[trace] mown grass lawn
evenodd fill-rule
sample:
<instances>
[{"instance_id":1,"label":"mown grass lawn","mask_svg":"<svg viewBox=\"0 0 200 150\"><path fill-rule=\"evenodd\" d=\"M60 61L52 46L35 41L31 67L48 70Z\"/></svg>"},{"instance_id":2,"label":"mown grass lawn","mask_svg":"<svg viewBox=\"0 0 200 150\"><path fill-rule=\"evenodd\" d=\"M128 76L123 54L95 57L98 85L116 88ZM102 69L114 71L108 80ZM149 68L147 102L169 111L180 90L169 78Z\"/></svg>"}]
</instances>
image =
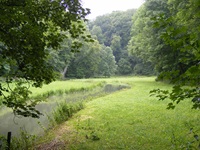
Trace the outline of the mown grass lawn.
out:
<instances>
[{"instance_id":1,"label":"mown grass lawn","mask_svg":"<svg viewBox=\"0 0 200 150\"><path fill-rule=\"evenodd\" d=\"M116 150L120 149L135 150L148 150L146 149L159 150L184 149L190 146L198 147L199 141L196 140L198 135L200 135L200 115L199 110L191 110L192 104L188 101L181 103L173 110L168 110L166 109L168 101L159 101L154 97L149 97L149 91L155 88L170 89L171 86L163 83L155 82L153 77L127 77L125 78L121 78L101 79L110 82L117 82L128 83L132 88L116 92L112 94L94 99L86 103L86 108L77 113L73 118L51 131L46 137L51 136L51 139L58 138L65 144L65 149L86 150ZM196 134L192 133L193 130Z\"/></svg>"}]
</instances>

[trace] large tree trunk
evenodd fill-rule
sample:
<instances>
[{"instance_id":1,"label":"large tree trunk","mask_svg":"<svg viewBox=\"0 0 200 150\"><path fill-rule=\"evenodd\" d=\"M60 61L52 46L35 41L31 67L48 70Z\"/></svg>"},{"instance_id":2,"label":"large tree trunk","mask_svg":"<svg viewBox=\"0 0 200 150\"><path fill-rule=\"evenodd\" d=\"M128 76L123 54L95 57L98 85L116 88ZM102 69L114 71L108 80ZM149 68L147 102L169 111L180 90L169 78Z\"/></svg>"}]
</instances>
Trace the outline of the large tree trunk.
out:
<instances>
[{"instance_id":1,"label":"large tree trunk","mask_svg":"<svg viewBox=\"0 0 200 150\"><path fill-rule=\"evenodd\" d=\"M64 72L61 72L63 80L64 78L65 80L65 75L67 71L68 67L68 65L66 65L63 71Z\"/></svg>"}]
</instances>

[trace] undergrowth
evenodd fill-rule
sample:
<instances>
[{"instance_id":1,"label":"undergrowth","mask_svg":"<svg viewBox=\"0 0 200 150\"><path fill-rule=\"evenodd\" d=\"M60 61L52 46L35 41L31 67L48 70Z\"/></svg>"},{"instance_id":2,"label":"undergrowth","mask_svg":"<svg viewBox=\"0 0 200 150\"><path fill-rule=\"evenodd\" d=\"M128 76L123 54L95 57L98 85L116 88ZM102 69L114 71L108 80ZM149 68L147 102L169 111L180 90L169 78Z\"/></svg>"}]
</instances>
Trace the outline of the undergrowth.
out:
<instances>
[{"instance_id":1,"label":"undergrowth","mask_svg":"<svg viewBox=\"0 0 200 150\"><path fill-rule=\"evenodd\" d=\"M30 135L25 129L21 128L20 132L20 136L18 137L14 137L12 138L11 147L10 149L13 150L28 150L35 145L37 137L36 135Z\"/></svg>"},{"instance_id":2,"label":"undergrowth","mask_svg":"<svg viewBox=\"0 0 200 150\"><path fill-rule=\"evenodd\" d=\"M69 103L65 102L61 102L61 104L60 102L54 111L52 115L53 117L52 121L53 119L57 125L58 124L59 124L63 122L68 120L68 119L72 117L72 115L84 108L83 102Z\"/></svg>"}]
</instances>

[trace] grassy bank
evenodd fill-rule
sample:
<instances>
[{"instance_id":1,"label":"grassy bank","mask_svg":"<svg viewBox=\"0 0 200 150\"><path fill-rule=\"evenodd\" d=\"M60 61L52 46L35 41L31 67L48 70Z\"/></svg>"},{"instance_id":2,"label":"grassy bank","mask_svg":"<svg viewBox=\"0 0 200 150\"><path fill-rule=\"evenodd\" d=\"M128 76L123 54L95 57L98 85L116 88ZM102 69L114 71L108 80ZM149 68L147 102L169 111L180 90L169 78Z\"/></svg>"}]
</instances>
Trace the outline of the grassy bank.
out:
<instances>
[{"instance_id":1,"label":"grassy bank","mask_svg":"<svg viewBox=\"0 0 200 150\"><path fill-rule=\"evenodd\" d=\"M16 118L13 115L7 108L5 111L1 111L0 116L1 127L0 134L6 135L8 131L11 131L13 136L12 145L12 149L26 149L32 145L33 145L36 139L36 135L40 135L44 133L49 127L51 128L58 124L62 123L70 118L78 111L84 108L83 106L83 102L92 100L95 97L99 97L104 96L115 91L125 88L130 88L130 86L123 84L115 83L115 82L111 84L104 81L98 80L93 81L93 80L73 80L68 81L62 81L64 82L58 81L54 82L41 88L37 95L34 90L39 90L37 89L32 89L32 91L35 95L34 97L47 99L46 101L37 105L37 109L44 114L39 120L35 120L31 118ZM12 122L14 117L16 122ZM33 134L35 136L30 136ZM14 123L17 122L17 124Z\"/></svg>"},{"instance_id":2,"label":"grassy bank","mask_svg":"<svg viewBox=\"0 0 200 150\"><path fill-rule=\"evenodd\" d=\"M63 149L95 150L100 149L104 150L117 149L143 150L150 149L157 150L166 149L192 149L192 146L198 148L199 141L196 140L198 135L200 135L200 117L199 110L191 110L192 104L188 101L181 103L173 110L168 110L166 109L168 101L158 101L153 97L149 97L149 91L155 88L170 89L171 86L163 83L155 82L153 77L142 78L138 77L133 78L131 77L127 78L96 79L96 81L105 80L108 82L117 82L128 83L132 88L116 92L113 94L102 97L100 97L86 103L86 107L75 115L73 118L54 129L46 135L41 140L38 148L43 148L52 144L56 147Z\"/></svg>"}]
</instances>

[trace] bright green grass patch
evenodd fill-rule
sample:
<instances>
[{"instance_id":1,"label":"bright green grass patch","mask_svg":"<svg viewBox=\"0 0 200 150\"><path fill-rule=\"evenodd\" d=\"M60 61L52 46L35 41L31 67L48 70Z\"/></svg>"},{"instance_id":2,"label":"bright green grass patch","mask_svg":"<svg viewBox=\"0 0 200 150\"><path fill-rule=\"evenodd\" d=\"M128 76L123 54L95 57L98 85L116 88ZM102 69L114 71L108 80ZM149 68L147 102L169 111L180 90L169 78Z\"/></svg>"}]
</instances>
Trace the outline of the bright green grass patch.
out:
<instances>
[{"instance_id":1,"label":"bright green grass patch","mask_svg":"<svg viewBox=\"0 0 200 150\"><path fill-rule=\"evenodd\" d=\"M63 133L63 140L67 143L69 149L92 150L99 150L97 149L106 150L126 149L135 150L148 150L146 149L158 150L185 149L191 146L198 147L199 142L195 140L194 135L200 135L200 117L199 110L191 110L192 104L188 101L181 103L173 110L168 110L166 109L168 101L158 101L153 97L149 97L149 91L155 88L171 89L171 86L154 81L154 78L138 78L122 78L102 79L108 82L119 82L128 83L133 87L130 89L123 90L107 96L98 98L88 102L85 109L76 114L67 124L76 131L74 136L70 135L71 139ZM189 132L192 127L195 133Z\"/></svg>"},{"instance_id":2,"label":"bright green grass patch","mask_svg":"<svg viewBox=\"0 0 200 150\"><path fill-rule=\"evenodd\" d=\"M56 81L51 83L47 85L43 85L43 87L41 88L33 88L29 89L32 91L32 96L36 96L44 94L50 92L56 92L69 91L73 89L76 89L87 88L95 86L102 83L100 82L102 81L98 82L92 82L89 80L86 82L85 82L81 80L68 80L66 81Z\"/></svg>"}]
</instances>

